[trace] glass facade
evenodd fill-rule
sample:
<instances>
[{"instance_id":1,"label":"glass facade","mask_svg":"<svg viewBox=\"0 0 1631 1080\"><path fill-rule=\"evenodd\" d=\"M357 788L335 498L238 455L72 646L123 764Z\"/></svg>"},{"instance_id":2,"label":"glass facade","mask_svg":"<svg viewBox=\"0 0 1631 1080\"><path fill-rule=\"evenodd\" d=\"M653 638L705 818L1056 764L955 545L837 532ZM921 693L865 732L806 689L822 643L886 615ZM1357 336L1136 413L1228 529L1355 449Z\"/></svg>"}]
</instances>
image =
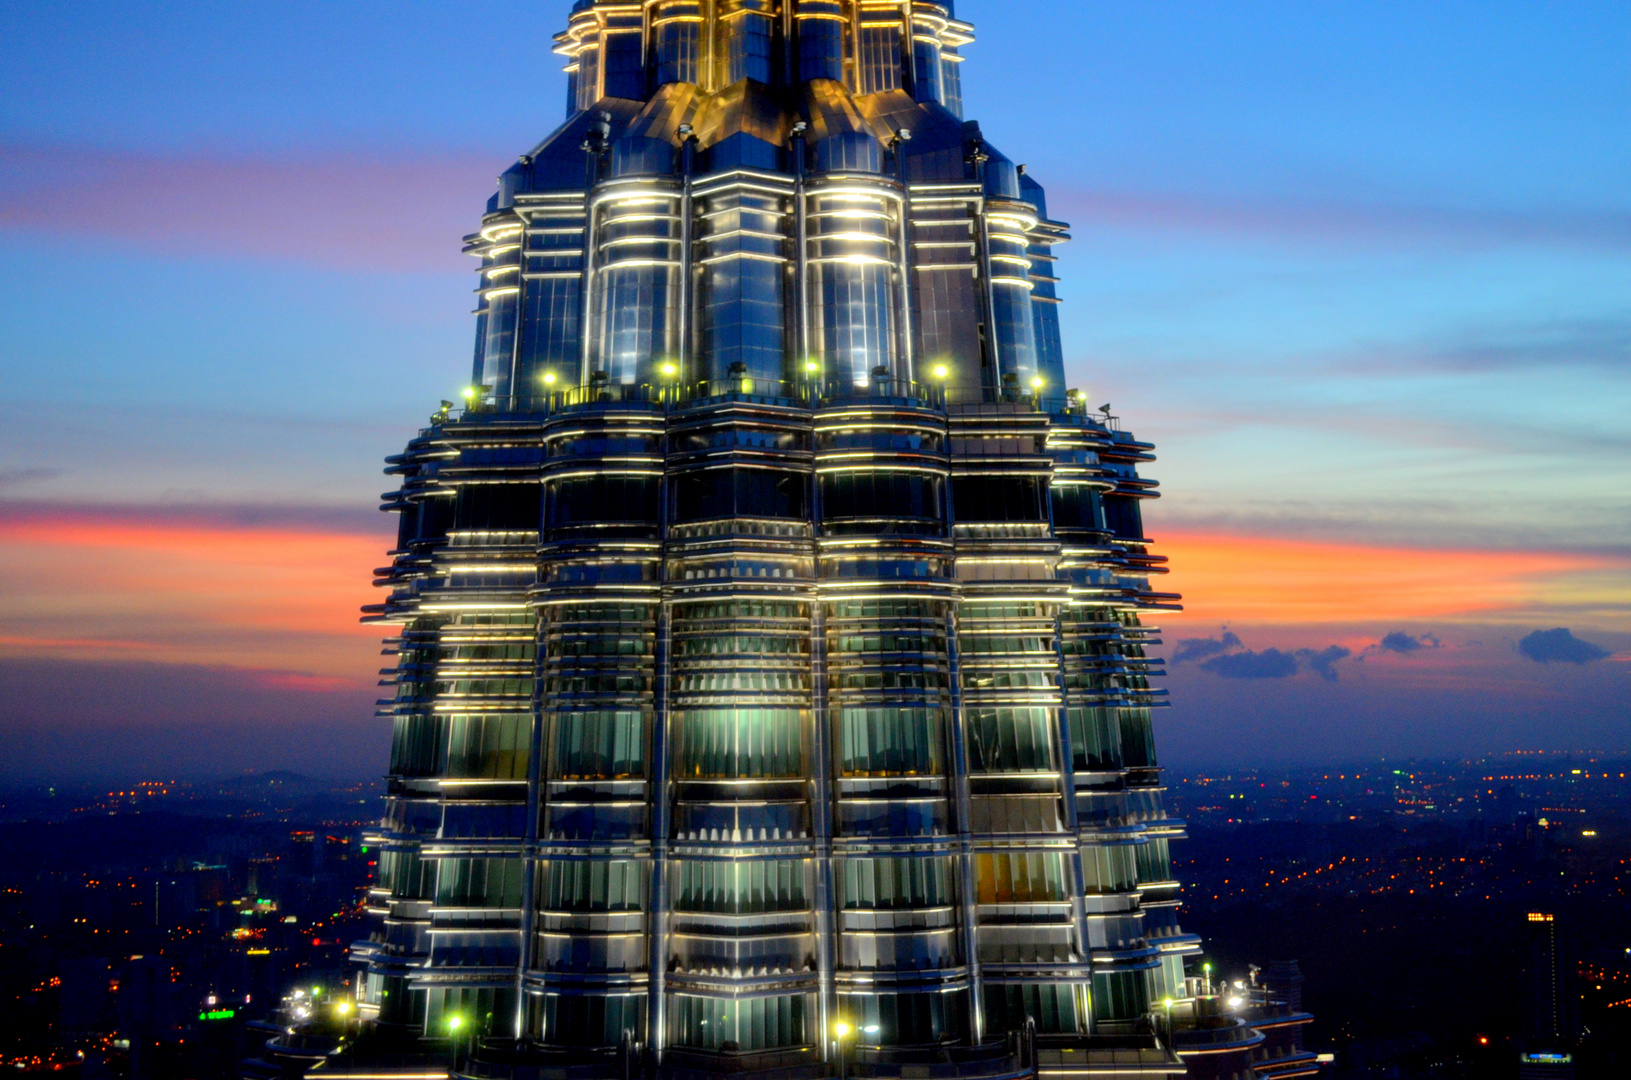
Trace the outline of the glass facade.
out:
<instances>
[{"instance_id":1,"label":"glass facade","mask_svg":"<svg viewBox=\"0 0 1631 1080\"><path fill-rule=\"evenodd\" d=\"M794 1069L827 1076L843 1057L877 1077L948 1060L962 1077L1019 1075L1024 1039L1070 1049L1148 1047L1120 1072L1171 1075L1183 1069L1155 1040L1151 1004L1184 992L1182 958L1199 944L1179 927L1168 842L1183 830L1166 816L1150 718L1162 701L1149 614L1174 607L1141 526L1151 450L1065 392L1050 248L1067 237L1035 183L961 120L960 50L974 39L948 3L871 0L579 0L555 46L568 62L568 120L506 172L466 250L479 260L473 378L462 409L445 406L389 466L400 536L369 619L396 627L383 713L394 723L388 808L378 829L377 932L353 951L366 970L361 1010L380 1030L442 1038L455 1018L481 1041L460 1075L523 1076L522 1065L590 1075Z\"/></svg>"}]
</instances>

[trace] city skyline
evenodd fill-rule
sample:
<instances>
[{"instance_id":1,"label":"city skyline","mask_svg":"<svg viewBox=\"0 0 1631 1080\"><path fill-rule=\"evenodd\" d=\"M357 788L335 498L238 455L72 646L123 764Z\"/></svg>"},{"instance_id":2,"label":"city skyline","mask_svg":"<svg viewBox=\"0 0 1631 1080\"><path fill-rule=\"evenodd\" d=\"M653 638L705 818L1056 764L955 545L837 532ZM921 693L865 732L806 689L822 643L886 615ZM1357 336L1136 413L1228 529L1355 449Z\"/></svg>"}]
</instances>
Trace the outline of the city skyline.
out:
<instances>
[{"instance_id":1,"label":"city skyline","mask_svg":"<svg viewBox=\"0 0 1631 1080\"><path fill-rule=\"evenodd\" d=\"M981 26L968 107L1000 147L1022 148L1076 238L1060 250L1066 373L1160 444L1164 498L1148 520L1188 611L1162 621L1175 707L1158 724L1169 761L1223 760L1263 741L1294 758L1623 745L1629 650L1624 450L1626 205L1608 185L1625 152L1605 45L1627 20L1609 8L1581 8L1571 24L1516 5L1474 30L1444 13L1412 19L1395 45L1380 44L1405 9L1180 28L1178 18L1101 11L1043 37L1031 11L1009 19L972 0L959 13ZM378 642L353 620L391 524L356 510L386 485L370 465L458 383L448 357L464 354L469 273L452 241L512 150L555 124L562 83L551 56L524 93L528 109L480 111L478 82L448 68L452 34L486 34L417 9L388 29L377 11L323 15L333 46L314 44L315 8L272 18L250 45L231 15L171 23L141 8L109 14L99 27L21 7L8 13L0 240L8 317L0 348L18 400L0 446L8 628L0 635L8 728L24 749L5 775L19 780L171 762L184 772L234 769L292 743L275 764L321 771L336 755L377 762L388 735L368 717ZM1072 117L1026 111L1024 82L1063 72L1072 48L1101 64ZM566 6L542 4L514 11L529 43L456 38L515 58L545 47ZM90 236L109 241L98 262L121 287L89 309L69 303ZM190 43L199 58L165 69L166 50ZM438 58L409 77L387 76L405 58ZM353 196L394 178L365 209ZM373 55L341 55L365 34ZM1296 55L1311 42L1326 71ZM1495 94L1496 71L1519 85Z\"/></svg>"}]
</instances>

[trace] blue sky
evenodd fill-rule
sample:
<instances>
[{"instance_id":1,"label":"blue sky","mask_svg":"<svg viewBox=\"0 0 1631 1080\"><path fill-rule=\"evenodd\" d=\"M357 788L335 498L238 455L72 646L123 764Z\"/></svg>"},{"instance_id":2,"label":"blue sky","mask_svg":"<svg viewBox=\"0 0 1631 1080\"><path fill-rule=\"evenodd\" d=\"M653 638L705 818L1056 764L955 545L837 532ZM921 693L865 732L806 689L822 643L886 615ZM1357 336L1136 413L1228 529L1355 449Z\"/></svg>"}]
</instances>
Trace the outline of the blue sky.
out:
<instances>
[{"instance_id":1,"label":"blue sky","mask_svg":"<svg viewBox=\"0 0 1631 1080\"><path fill-rule=\"evenodd\" d=\"M1073 379L1160 447L1165 498L1149 519L1174 552L1228 550L1245 563L1289 542L1337 579L1361 548L1402 566L1411 551L1479 554L1496 606L1421 595L1310 618L1288 593L1279 611L1236 609L1230 582L1264 568L1175 571L1194 611L1168 639L1213 635L1222 621L1261 627L1241 648L1363 646L1393 630L1440 634L1454 646L1425 657L1349 660L1407 722L1426 680L1457 671L1456 707L1469 716L1510 714L1514 685L1577 696L1567 731L1533 727L1557 700L1494 725L1427 728L1424 745L1461 753L1545 734L1593 746L1624 737L1631 600L1631 9L1622 4L1118 4L961 2L979 37L963 70L968 116L1048 187L1051 212L1074 227L1060 264L1067 366ZM469 372L471 273L457 250L501 168L560 122L565 84L549 45L569 5L13 3L0 10L0 364L12 402L0 435L0 496L10 520L101 521L110 536L144 535L156 520L250 529L277 521L324 533L383 538L379 464ZM67 546L49 572L0 571L20 624L0 639L0 662L112 664L92 613L40 582L83 578L89 550ZM1250 729L1258 685L1182 668L1165 744L1194 759L1228 751ZM1614 658L1563 668L1515 652L1523 633L1557 625L1604 645ZM150 640L173 706L152 724L192 722L176 687L191 665L215 687L232 661ZM339 629L320 659L280 651L277 671L326 680L374 659L365 634ZM1306 671L1276 684L1278 724L1342 714L1327 698L1349 692ZM171 612L151 626L230 615L175 607L170 591L132 579L121 641L142 640L141 612ZM1374 752L1382 742L1331 720L1327 753ZM4 723L40 726L53 706L44 688ZM329 718L357 707L348 701L291 699L291 712ZM364 562L356 595L335 599L336 621L368 598ZM13 548L64 543L16 526Z\"/></svg>"}]
</instances>

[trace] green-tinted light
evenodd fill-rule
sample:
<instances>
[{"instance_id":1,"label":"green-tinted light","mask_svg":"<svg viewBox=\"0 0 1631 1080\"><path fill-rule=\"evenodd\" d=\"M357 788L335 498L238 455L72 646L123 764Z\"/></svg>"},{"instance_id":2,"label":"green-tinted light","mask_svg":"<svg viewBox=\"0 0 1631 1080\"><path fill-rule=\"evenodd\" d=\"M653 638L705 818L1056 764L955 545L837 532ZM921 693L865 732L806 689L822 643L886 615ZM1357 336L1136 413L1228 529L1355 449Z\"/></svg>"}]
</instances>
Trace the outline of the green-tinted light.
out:
<instances>
[{"instance_id":1,"label":"green-tinted light","mask_svg":"<svg viewBox=\"0 0 1631 1080\"><path fill-rule=\"evenodd\" d=\"M462 1016L454 1015L448 1018L447 1023L450 1031L456 1031L462 1024Z\"/></svg>"},{"instance_id":2,"label":"green-tinted light","mask_svg":"<svg viewBox=\"0 0 1631 1080\"><path fill-rule=\"evenodd\" d=\"M235 1010L228 1008L226 1009L218 1009L201 1012L198 1018L202 1021L215 1021L231 1019L235 1017Z\"/></svg>"}]
</instances>

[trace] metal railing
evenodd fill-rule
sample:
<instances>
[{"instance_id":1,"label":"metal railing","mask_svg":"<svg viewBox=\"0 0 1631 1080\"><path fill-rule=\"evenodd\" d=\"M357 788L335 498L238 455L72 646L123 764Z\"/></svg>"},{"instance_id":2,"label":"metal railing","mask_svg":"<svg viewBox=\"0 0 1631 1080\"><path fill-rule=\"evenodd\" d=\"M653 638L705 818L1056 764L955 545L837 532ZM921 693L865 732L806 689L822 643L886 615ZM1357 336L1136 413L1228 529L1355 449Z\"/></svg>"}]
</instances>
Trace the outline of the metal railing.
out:
<instances>
[{"instance_id":1,"label":"metal railing","mask_svg":"<svg viewBox=\"0 0 1631 1080\"><path fill-rule=\"evenodd\" d=\"M627 383L596 381L572 387L524 395L492 395L476 387L466 394L466 404L461 411L448 401L436 415L437 420L474 415L552 414L570 410L605 405L643 405L659 411L671 411L712 401L741 399L811 408L867 401L885 401L945 409L945 389L941 385L891 377L873 377L863 384L842 380L794 379L766 379L743 375L720 379L689 382Z\"/></svg>"}]
</instances>

